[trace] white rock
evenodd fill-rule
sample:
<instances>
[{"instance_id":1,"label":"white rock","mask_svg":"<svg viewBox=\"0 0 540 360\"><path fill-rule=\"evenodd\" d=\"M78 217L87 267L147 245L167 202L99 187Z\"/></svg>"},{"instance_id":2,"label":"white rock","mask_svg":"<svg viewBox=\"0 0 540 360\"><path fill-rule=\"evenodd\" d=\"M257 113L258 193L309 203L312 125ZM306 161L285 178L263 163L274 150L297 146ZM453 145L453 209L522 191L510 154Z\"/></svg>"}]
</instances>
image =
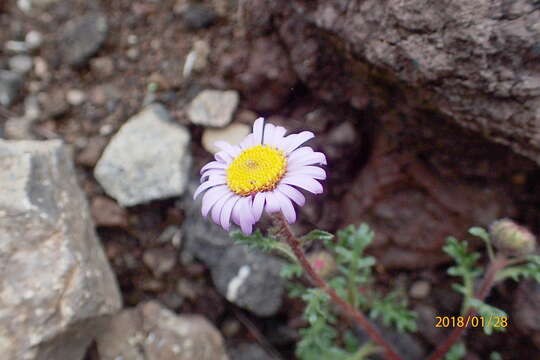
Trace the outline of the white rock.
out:
<instances>
[{"instance_id":1,"label":"white rock","mask_svg":"<svg viewBox=\"0 0 540 360\"><path fill-rule=\"evenodd\" d=\"M0 274L0 348L2 359L25 359L29 360L58 359L80 360L84 357L86 350L97 334L104 331L108 316L116 312L121 307L121 300L114 277L95 233L85 198L77 183L70 150L59 141L0 141L0 189L0 263L2 267Z\"/></svg>"},{"instance_id":2,"label":"white rock","mask_svg":"<svg viewBox=\"0 0 540 360\"><path fill-rule=\"evenodd\" d=\"M237 92L232 90L223 91L217 90L204 90L196 96L190 104L187 113L192 123L199 125L217 127L224 127L230 123L234 112L236 110L239 100L239 96Z\"/></svg>"},{"instance_id":3,"label":"white rock","mask_svg":"<svg viewBox=\"0 0 540 360\"><path fill-rule=\"evenodd\" d=\"M193 47L189 54L186 57L183 70L183 77L189 77L193 71L201 71L207 66L209 53L210 53L210 46L206 41L202 40L198 40L194 42Z\"/></svg>"},{"instance_id":4,"label":"white rock","mask_svg":"<svg viewBox=\"0 0 540 360\"><path fill-rule=\"evenodd\" d=\"M173 123L167 111L162 105L154 104L146 108L123 125L107 146L94 171L95 177L109 195L114 198L123 206L131 206L158 199L181 195L185 189L192 159L189 148L190 140L190 134L183 126Z\"/></svg>"},{"instance_id":5,"label":"white rock","mask_svg":"<svg viewBox=\"0 0 540 360\"><path fill-rule=\"evenodd\" d=\"M245 124L239 123L232 123L225 128L215 129L209 128L204 130L202 137L202 144L205 149L211 153L215 153L220 150L213 144L218 141L224 141L232 145L236 145L240 143L251 131L251 127Z\"/></svg>"},{"instance_id":6,"label":"white rock","mask_svg":"<svg viewBox=\"0 0 540 360\"><path fill-rule=\"evenodd\" d=\"M33 61L31 57L26 55L18 55L11 57L9 60L9 66L12 71L22 74L26 74L27 73L33 68Z\"/></svg>"},{"instance_id":7,"label":"white rock","mask_svg":"<svg viewBox=\"0 0 540 360\"><path fill-rule=\"evenodd\" d=\"M34 30L30 30L26 35L25 38L25 42L28 48L28 49L32 50L37 49L42 46L43 40L43 35L39 32Z\"/></svg>"},{"instance_id":8,"label":"white rock","mask_svg":"<svg viewBox=\"0 0 540 360\"><path fill-rule=\"evenodd\" d=\"M66 99L69 104L73 106L78 106L82 104L86 101L86 96L85 92L77 89L70 89L66 94Z\"/></svg>"}]
</instances>

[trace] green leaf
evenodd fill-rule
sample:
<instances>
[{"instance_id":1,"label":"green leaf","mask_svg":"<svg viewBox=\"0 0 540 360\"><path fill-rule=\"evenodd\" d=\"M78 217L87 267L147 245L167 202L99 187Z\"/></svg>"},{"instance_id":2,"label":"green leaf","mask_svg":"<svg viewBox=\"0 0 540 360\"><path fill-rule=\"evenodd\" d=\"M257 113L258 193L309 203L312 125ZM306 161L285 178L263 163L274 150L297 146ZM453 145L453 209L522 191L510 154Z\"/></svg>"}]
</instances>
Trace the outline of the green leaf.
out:
<instances>
[{"instance_id":1,"label":"green leaf","mask_svg":"<svg viewBox=\"0 0 540 360\"><path fill-rule=\"evenodd\" d=\"M489 234L484 228L480 227L473 227L469 229L469 233L475 236L479 237L485 241L485 242L489 242L490 240Z\"/></svg>"},{"instance_id":2,"label":"green leaf","mask_svg":"<svg viewBox=\"0 0 540 360\"><path fill-rule=\"evenodd\" d=\"M417 328L416 320L417 314L407 308L407 303L405 299L401 300L398 297L397 293L392 293L381 299L377 299L373 301L371 310L369 315L373 319L381 318L384 325L393 325L401 332L407 332L405 331L415 332Z\"/></svg>"},{"instance_id":3,"label":"green leaf","mask_svg":"<svg viewBox=\"0 0 540 360\"><path fill-rule=\"evenodd\" d=\"M302 242L317 240L318 241L329 241L333 239L334 235L328 232L321 230L314 230L298 239Z\"/></svg>"},{"instance_id":4,"label":"green leaf","mask_svg":"<svg viewBox=\"0 0 540 360\"><path fill-rule=\"evenodd\" d=\"M497 274L497 281L503 280L509 278L513 279L514 281L518 281L522 278L530 278L535 280L540 283L540 255L530 255L526 257L526 263L518 265L511 266L504 269Z\"/></svg>"},{"instance_id":5,"label":"green leaf","mask_svg":"<svg viewBox=\"0 0 540 360\"><path fill-rule=\"evenodd\" d=\"M450 348L450 349L444 358L444 360L460 360L464 358L466 354L466 348L464 344L465 343L460 342L455 344Z\"/></svg>"},{"instance_id":6,"label":"green leaf","mask_svg":"<svg viewBox=\"0 0 540 360\"><path fill-rule=\"evenodd\" d=\"M280 276L284 278L289 280L293 278L294 277L301 277L303 273L303 268L298 264L286 264L281 268L280 275Z\"/></svg>"},{"instance_id":7,"label":"green leaf","mask_svg":"<svg viewBox=\"0 0 540 360\"><path fill-rule=\"evenodd\" d=\"M270 236L264 236L258 228L255 232L250 235L245 235L239 230L234 230L230 232L230 236L237 245L247 245L250 251L257 250L268 253L271 252L275 252L282 255L295 264L297 260L290 247L286 244Z\"/></svg>"},{"instance_id":8,"label":"green leaf","mask_svg":"<svg viewBox=\"0 0 540 360\"><path fill-rule=\"evenodd\" d=\"M505 331L506 326L500 326L500 318L504 317L508 319L508 315L502 310L493 306L487 304L479 299L474 298L469 301L471 307L475 308L480 316L483 318L484 328L484 333L487 335L491 335L495 329L495 331Z\"/></svg>"}]
</instances>

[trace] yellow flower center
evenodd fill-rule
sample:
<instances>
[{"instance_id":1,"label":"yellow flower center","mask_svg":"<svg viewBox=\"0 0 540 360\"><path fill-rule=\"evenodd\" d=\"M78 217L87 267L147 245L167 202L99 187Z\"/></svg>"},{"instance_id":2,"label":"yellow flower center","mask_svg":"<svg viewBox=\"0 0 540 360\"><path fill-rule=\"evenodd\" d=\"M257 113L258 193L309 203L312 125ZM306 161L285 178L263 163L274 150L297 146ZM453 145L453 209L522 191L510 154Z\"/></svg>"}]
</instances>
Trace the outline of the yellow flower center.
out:
<instances>
[{"instance_id":1,"label":"yellow flower center","mask_svg":"<svg viewBox=\"0 0 540 360\"><path fill-rule=\"evenodd\" d=\"M226 171L228 187L235 193L242 196L247 196L255 193L272 190L274 189L285 173L287 161L285 155L282 151L276 149L265 145L258 145L244 151L234 159Z\"/></svg>"}]
</instances>

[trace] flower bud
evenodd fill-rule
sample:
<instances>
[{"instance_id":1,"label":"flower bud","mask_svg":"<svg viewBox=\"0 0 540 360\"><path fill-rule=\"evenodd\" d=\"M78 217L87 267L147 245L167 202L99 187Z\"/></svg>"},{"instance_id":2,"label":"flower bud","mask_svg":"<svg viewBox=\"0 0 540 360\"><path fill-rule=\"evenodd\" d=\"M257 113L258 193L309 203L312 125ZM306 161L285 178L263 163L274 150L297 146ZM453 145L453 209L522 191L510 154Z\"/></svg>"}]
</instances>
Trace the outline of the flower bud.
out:
<instances>
[{"instance_id":1,"label":"flower bud","mask_svg":"<svg viewBox=\"0 0 540 360\"><path fill-rule=\"evenodd\" d=\"M309 262L317 274L324 279L326 279L333 275L336 269L336 263L333 257L329 252L325 251L318 251L313 253L312 253L307 256Z\"/></svg>"},{"instance_id":2,"label":"flower bud","mask_svg":"<svg viewBox=\"0 0 540 360\"><path fill-rule=\"evenodd\" d=\"M495 247L500 251L509 255L513 255L517 256L529 254L534 252L536 239L534 235L527 229L517 224L513 221L509 219L502 219L492 223L490 226L490 236Z\"/></svg>"}]
</instances>

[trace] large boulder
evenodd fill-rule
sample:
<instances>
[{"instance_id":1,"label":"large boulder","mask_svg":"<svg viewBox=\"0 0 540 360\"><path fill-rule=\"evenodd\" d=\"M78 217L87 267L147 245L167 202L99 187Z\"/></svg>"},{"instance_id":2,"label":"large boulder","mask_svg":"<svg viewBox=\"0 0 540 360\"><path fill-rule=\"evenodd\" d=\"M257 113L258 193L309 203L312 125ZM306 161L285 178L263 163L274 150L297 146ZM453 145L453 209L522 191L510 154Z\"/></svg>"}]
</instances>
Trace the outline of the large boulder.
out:
<instances>
[{"instance_id":1,"label":"large boulder","mask_svg":"<svg viewBox=\"0 0 540 360\"><path fill-rule=\"evenodd\" d=\"M540 163L540 67L538 61L540 54L540 13L538 3L526 0L507 1L463 0L448 2L421 0L384 0L347 1L339 0L294 1L282 0L268 2L261 0L250 0L247 5L250 33L267 37L270 30L278 33L289 54L291 65L301 80L324 100L350 104L356 107L384 111L389 109L427 111L423 116L436 121L435 113L451 119L493 141L510 146L513 150Z\"/></svg>"},{"instance_id":2,"label":"large boulder","mask_svg":"<svg viewBox=\"0 0 540 360\"><path fill-rule=\"evenodd\" d=\"M59 141L0 141L0 234L0 352L3 359L20 360L82 359L89 344L105 328L108 317L120 308L121 300L115 279L94 231L86 200L76 181L71 151Z\"/></svg>"}]
</instances>

